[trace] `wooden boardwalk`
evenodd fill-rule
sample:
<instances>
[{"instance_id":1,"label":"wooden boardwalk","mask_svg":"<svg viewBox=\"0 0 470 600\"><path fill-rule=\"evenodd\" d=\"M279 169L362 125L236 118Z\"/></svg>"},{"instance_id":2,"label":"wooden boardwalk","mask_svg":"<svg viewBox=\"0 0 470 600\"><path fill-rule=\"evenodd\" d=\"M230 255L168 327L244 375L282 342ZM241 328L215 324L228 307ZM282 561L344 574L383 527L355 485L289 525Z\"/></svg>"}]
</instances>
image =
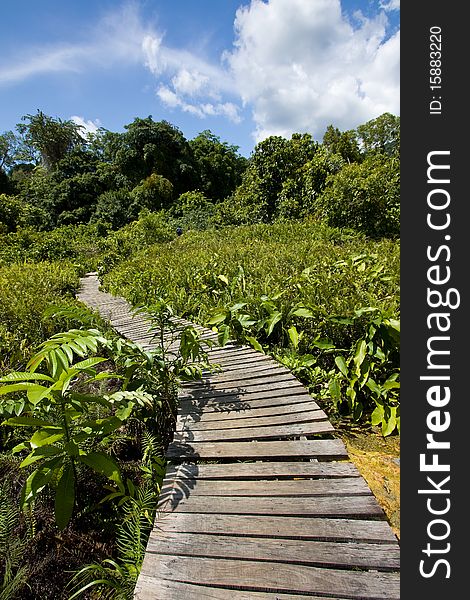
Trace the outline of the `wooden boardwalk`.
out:
<instances>
[{"instance_id":1,"label":"wooden boardwalk","mask_svg":"<svg viewBox=\"0 0 470 600\"><path fill-rule=\"evenodd\" d=\"M323 411L290 372L271 358L247 347L230 344L223 347L214 347L209 353L210 360L221 365L222 371L182 386L176 432L167 452L168 466L159 504L159 510L135 591L135 600L212 600L399 599L399 545L378 503L356 468L349 460L344 444L334 436L334 430ZM79 299L100 311L120 334L147 347L152 347L152 336L144 319L133 315L126 301L98 291L98 281L95 275L85 276ZM203 337L215 338L213 331L198 327Z\"/></svg>"}]
</instances>

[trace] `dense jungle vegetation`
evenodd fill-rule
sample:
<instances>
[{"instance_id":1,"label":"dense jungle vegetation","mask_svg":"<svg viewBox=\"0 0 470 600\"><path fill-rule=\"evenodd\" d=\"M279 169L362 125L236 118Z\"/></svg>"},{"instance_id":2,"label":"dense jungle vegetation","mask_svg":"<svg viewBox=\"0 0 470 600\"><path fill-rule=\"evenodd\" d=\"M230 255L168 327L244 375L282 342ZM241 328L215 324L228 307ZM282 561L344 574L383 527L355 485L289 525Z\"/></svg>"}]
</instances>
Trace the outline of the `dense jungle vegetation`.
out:
<instances>
[{"instance_id":1,"label":"dense jungle vegetation","mask_svg":"<svg viewBox=\"0 0 470 600\"><path fill-rule=\"evenodd\" d=\"M399 171L400 119L387 113L347 132L329 125L320 143L304 132L287 139L272 135L256 145L249 159L208 130L188 141L180 130L168 122L138 117L119 134L102 129L86 135L79 125L37 112L24 117L16 129L0 136L0 599L131 598L152 523L165 464L164 450L172 434L179 381L200 377L207 364L206 348L191 326L182 335L179 356L169 359L161 346L151 353L119 337L103 320L75 299L81 275L97 270L104 290L125 296L135 307L143 306L152 316L155 329L171 329L172 313L218 330L220 344L234 338L272 355L288 367L307 387L338 428L380 432L385 438L399 435L399 336L400 324L399 271L400 197Z\"/></svg>"}]
</instances>

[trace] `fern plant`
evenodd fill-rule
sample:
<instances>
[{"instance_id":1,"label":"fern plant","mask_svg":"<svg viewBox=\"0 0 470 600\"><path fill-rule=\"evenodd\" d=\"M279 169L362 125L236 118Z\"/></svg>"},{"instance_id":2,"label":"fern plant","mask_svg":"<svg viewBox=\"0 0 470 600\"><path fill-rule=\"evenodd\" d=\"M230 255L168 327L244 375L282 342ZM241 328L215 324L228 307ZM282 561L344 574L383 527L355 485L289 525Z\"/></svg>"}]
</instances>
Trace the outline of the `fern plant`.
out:
<instances>
[{"instance_id":1,"label":"fern plant","mask_svg":"<svg viewBox=\"0 0 470 600\"><path fill-rule=\"evenodd\" d=\"M120 498L121 514L116 542L117 558L105 558L101 563L94 563L87 565L78 571L69 582L68 587L73 592L68 600L74 600L84 595L93 589L97 597L112 600L133 600L135 587L145 554L148 538L153 526L156 513L158 497L165 470L165 459L160 454L160 445L156 437L145 431L142 438L142 462L140 467L142 482L137 487L128 479L126 483L126 492L111 489L111 493L103 500Z\"/></svg>"},{"instance_id":2,"label":"fern plant","mask_svg":"<svg viewBox=\"0 0 470 600\"><path fill-rule=\"evenodd\" d=\"M22 564L24 555L28 541L28 534L19 535L18 531L20 523L20 512L18 506L12 500L12 499L4 483L0 487L0 600L12 600L16 597L23 586L27 584L28 578L28 569L26 565Z\"/></svg>"}]
</instances>

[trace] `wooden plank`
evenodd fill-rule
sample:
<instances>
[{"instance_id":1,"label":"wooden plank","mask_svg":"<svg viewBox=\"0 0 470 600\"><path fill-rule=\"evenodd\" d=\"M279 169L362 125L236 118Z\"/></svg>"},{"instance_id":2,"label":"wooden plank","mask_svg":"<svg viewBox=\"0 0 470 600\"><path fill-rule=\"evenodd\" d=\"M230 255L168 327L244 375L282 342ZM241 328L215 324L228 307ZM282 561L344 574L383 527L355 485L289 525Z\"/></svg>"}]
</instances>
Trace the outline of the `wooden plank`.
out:
<instances>
[{"instance_id":1,"label":"wooden plank","mask_svg":"<svg viewBox=\"0 0 470 600\"><path fill-rule=\"evenodd\" d=\"M270 462L258 462L197 464L187 463L176 465L168 464L165 480L171 480L179 476L183 476L198 479L258 479L304 477L334 478L339 477L359 477L360 473L355 465L350 462Z\"/></svg>"},{"instance_id":2,"label":"wooden plank","mask_svg":"<svg viewBox=\"0 0 470 600\"><path fill-rule=\"evenodd\" d=\"M213 382L221 383L238 382L242 379L245 380L263 377L270 377L276 375L280 375L288 373L292 377L291 371L279 365L260 365L256 367L247 367L237 370L233 370L223 367L222 371L211 373L213 374L204 374L202 379L184 385L207 385Z\"/></svg>"},{"instance_id":3,"label":"wooden plank","mask_svg":"<svg viewBox=\"0 0 470 600\"><path fill-rule=\"evenodd\" d=\"M384 518L384 513L373 495L344 496L294 497L276 497L254 496L249 498L233 496L203 496L193 495L191 490L187 488L180 488L177 494L164 498L159 505L158 510L170 512L174 511L192 513L220 514L283 515L311 517L315 516L375 518Z\"/></svg>"},{"instance_id":4,"label":"wooden plank","mask_svg":"<svg viewBox=\"0 0 470 600\"><path fill-rule=\"evenodd\" d=\"M218 419L212 419L208 420L202 419L198 419L196 415L190 415L178 416L176 427L176 431L182 431L188 428L192 431L200 430L223 429L283 425L316 421L323 421L327 420L327 416L322 410L310 411L301 412L291 411L281 415L275 415L263 413L262 415L251 417L252 411L247 411L243 418L239 415L238 418L227 419L221 418L225 415L220 415Z\"/></svg>"},{"instance_id":5,"label":"wooden plank","mask_svg":"<svg viewBox=\"0 0 470 600\"><path fill-rule=\"evenodd\" d=\"M287 371L281 373L277 373L257 375L250 377L249 373L246 373L244 378L238 378L233 382L219 381L216 376L213 380L207 381L197 381L185 382L180 385L181 389L185 390L189 388L195 391L203 390L206 388L213 390L224 390L232 387L235 392L238 389L261 384L270 384L280 382L289 382L301 384Z\"/></svg>"},{"instance_id":6,"label":"wooden plank","mask_svg":"<svg viewBox=\"0 0 470 600\"><path fill-rule=\"evenodd\" d=\"M387 571L393 571L399 569L399 546L351 542L345 543L302 540L260 538L243 536L226 536L198 534L167 533L156 538L150 538L147 548L148 553L182 556L190 556L257 561L271 561L279 563L300 564L315 566L377 569Z\"/></svg>"},{"instance_id":7,"label":"wooden plank","mask_svg":"<svg viewBox=\"0 0 470 600\"><path fill-rule=\"evenodd\" d=\"M271 356L259 353L254 356L247 357L235 355L233 358L229 358L219 359L218 363L223 366L224 369L231 370L241 370L245 369L249 366L262 365L268 365L272 364L277 365L281 364L273 358Z\"/></svg>"},{"instance_id":8,"label":"wooden plank","mask_svg":"<svg viewBox=\"0 0 470 600\"><path fill-rule=\"evenodd\" d=\"M222 395L211 397L192 398L188 396L179 398L179 410L180 414L190 413L196 411L200 411L204 410L204 414L214 411L222 413L229 411L241 411L253 408L275 407L307 402L311 403L312 408L320 408L308 393L304 389L298 388L285 388L274 390L265 390L254 393L242 393L239 395Z\"/></svg>"},{"instance_id":9,"label":"wooden plank","mask_svg":"<svg viewBox=\"0 0 470 600\"><path fill-rule=\"evenodd\" d=\"M254 380L247 385L234 387L226 386L209 386L205 389L191 389L187 388L182 390L181 395L181 399L188 399L223 398L240 397L246 394L257 394L260 392L269 392L272 396L275 392L278 396L278 390L287 389L291 390L292 394L297 393L301 393L306 391L305 387L298 381L281 375L282 379L261 381Z\"/></svg>"},{"instance_id":10,"label":"wooden plank","mask_svg":"<svg viewBox=\"0 0 470 600\"><path fill-rule=\"evenodd\" d=\"M326 414L312 401L306 402L293 403L255 408L240 403L240 408L237 410L229 404L225 408L221 406L221 410L208 412L196 408L192 411L188 410L180 412L178 416L178 423L203 423L208 424L214 422L222 424L226 421L231 421L235 422L240 421L244 423L249 419L260 419L292 416L297 415L299 417L305 413L311 414L313 419L320 419L327 418Z\"/></svg>"},{"instance_id":11,"label":"wooden plank","mask_svg":"<svg viewBox=\"0 0 470 600\"><path fill-rule=\"evenodd\" d=\"M159 497L163 501L169 498L174 494L178 495L182 489L189 489L191 495L208 496L257 496L280 497L284 496L293 497L306 496L310 497L325 496L338 496L371 495L370 489L362 477L327 479L313 479L253 481L207 480L201 480L190 477L181 476L168 485L163 487Z\"/></svg>"},{"instance_id":12,"label":"wooden plank","mask_svg":"<svg viewBox=\"0 0 470 600\"><path fill-rule=\"evenodd\" d=\"M213 559L194 557L158 555L146 554L145 572L151 572L154 577L162 579L207 585L224 586L256 591L282 591L290 593L306 593L317 595L345 596L346 598L366 600L399 600L400 585L399 574L390 573L328 569L302 565L295 565L272 562L254 562L243 560Z\"/></svg>"},{"instance_id":13,"label":"wooden plank","mask_svg":"<svg viewBox=\"0 0 470 600\"><path fill-rule=\"evenodd\" d=\"M161 512L154 525L157 540L162 533L168 532L256 536L276 538L293 538L330 541L357 541L388 544L397 544L397 540L386 520L369 520L345 518L306 517L267 515L239 515L235 514L170 512Z\"/></svg>"},{"instance_id":14,"label":"wooden plank","mask_svg":"<svg viewBox=\"0 0 470 600\"><path fill-rule=\"evenodd\" d=\"M347 451L342 441L334 439L330 440L284 441L242 442L192 442L191 444L171 443L166 454L169 459L176 458L182 459L186 458L215 459L233 458L238 459L250 458L259 459L265 458L269 459L298 457L309 458L316 458L324 460L330 460L347 459Z\"/></svg>"},{"instance_id":15,"label":"wooden plank","mask_svg":"<svg viewBox=\"0 0 470 600\"><path fill-rule=\"evenodd\" d=\"M274 426L244 427L225 429L192 430L191 428L186 428L180 431L176 431L173 438L173 443L180 443L205 442L237 440L250 440L279 439L285 437L296 437L330 433L334 431L334 429L330 422L324 420L322 421L317 421Z\"/></svg>"},{"instance_id":16,"label":"wooden plank","mask_svg":"<svg viewBox=\"0 0 470 600\"><path fill-rule=\"evenodd\" d=\"M251 591L245 592L231 588L221 587L209 587L198 584L190 584L181 582L157 579L141 572L136 585L134 599L137 600L226 600L229 598L231 600L313 600L311 595L295 595L280 593L259 592ZM329 596L328 598L316 596L314 600L346 600L344 596L343 598Z\"/></svg>"}]
</instances>

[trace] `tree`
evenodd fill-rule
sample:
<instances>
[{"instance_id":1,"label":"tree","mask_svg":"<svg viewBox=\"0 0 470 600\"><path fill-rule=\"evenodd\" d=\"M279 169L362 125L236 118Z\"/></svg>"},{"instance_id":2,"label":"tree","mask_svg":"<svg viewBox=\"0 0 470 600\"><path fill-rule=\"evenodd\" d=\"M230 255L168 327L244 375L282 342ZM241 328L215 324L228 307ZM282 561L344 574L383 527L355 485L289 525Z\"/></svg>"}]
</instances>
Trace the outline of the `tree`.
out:
<instances>
[{"instance_id":1,"label":"tree","mask_svg":"<svg viewBox=\"0 0 470 600\"><path fill-rule=\"evenodd\" d=\"M377 118L371 120L357 128L357 132L362 148L363 154L368 155L378 153L393 157L399 157L400 149L400 118L389 113L385 113Z\"/></svg>"},{"instance_id":2,"label":"tree","mask_svg":"<svg viewBox=\"0 0 470 600\"><path fill-rule=\"evenodd\" d=\"M131 123L125 126L126 131L119 140L113 138L114 152L114 161L122 172L135 186L154 172L171 181L176 196L185 191L193 189L197 186L197 175L190 147L180 130L166 121L155 122L150 116L144 119L137 118Z\"/></svg>"},{"instance_id":3,"label":"tree","mask_svg":"<svg viewBox=\"0 0 470 600\"><path fill-rule=\"evenodd\" d=\"M247 168L243 175L241 184L234 193L234 204L242 219L247 218L249 222L268 222L273 220L278 213L282 190L287 185L294 186L287 181L301 177L301 169L307 162L313 158L319 146L309 134L301 134L295 133L289 140L280 136L271 136L257 144L251 157Z\"/></svg>"},{"instance_id":4,"label":"tree","mask_svg":"<svg viewBox=\"0 0 470 600\"><path fill-rule=\"evenodd\" d=\"M200 190L215 203L229 197L240 183L242 175L247 165L247 159L239 155L237 146L227 144L209 130L205 130L189 142L193 153L200 182Z\"/></svg>"},{"instance_id":5,"label":"tree","mask_svg":"<svg viewBox=\"0 0 470 600\"><path fill-rule=\"evenodd\" d=\"M399 162L397 158L390 158L385 155L379 153L368 156L361 164L352 163L343 167L340 172L329 178L324 192L318 201L323 216L329 225L336 227L356 229L373 238L384 237L395 237L399 235L400 227L400 175Z\"/></svg>"},{"instance_id":6,"label":"tree","mask_svg":"<svg viewBox=\"0 0 470 600\"><path fill-rule=\"evenodd\" d=\"M354 130L350 130L342 132L337 128L333 127L333 125L329 125L327 128L323 138L323 146L332 153L340 155L347 163L356 162L360 162L362 159L358 144L357 135Z\"/></svg>"},{"instance_id":7,"label":"tree","mask_svg":"<svg viewBox=\"0 0 470 600\"><path fill-rule=\"evenodd\" d=\"M39 155L42 165L48 170L50 170L71 151L83 145L85 141L80 132L84 128L70 120L63 121L59 118L54 118L46 115L39 109L36 115L27 114L22 119L29 122L26 124L18 124L17 129L20 134L24 136L24 143L34 149Z\"/></svg>"}]
</instances>

